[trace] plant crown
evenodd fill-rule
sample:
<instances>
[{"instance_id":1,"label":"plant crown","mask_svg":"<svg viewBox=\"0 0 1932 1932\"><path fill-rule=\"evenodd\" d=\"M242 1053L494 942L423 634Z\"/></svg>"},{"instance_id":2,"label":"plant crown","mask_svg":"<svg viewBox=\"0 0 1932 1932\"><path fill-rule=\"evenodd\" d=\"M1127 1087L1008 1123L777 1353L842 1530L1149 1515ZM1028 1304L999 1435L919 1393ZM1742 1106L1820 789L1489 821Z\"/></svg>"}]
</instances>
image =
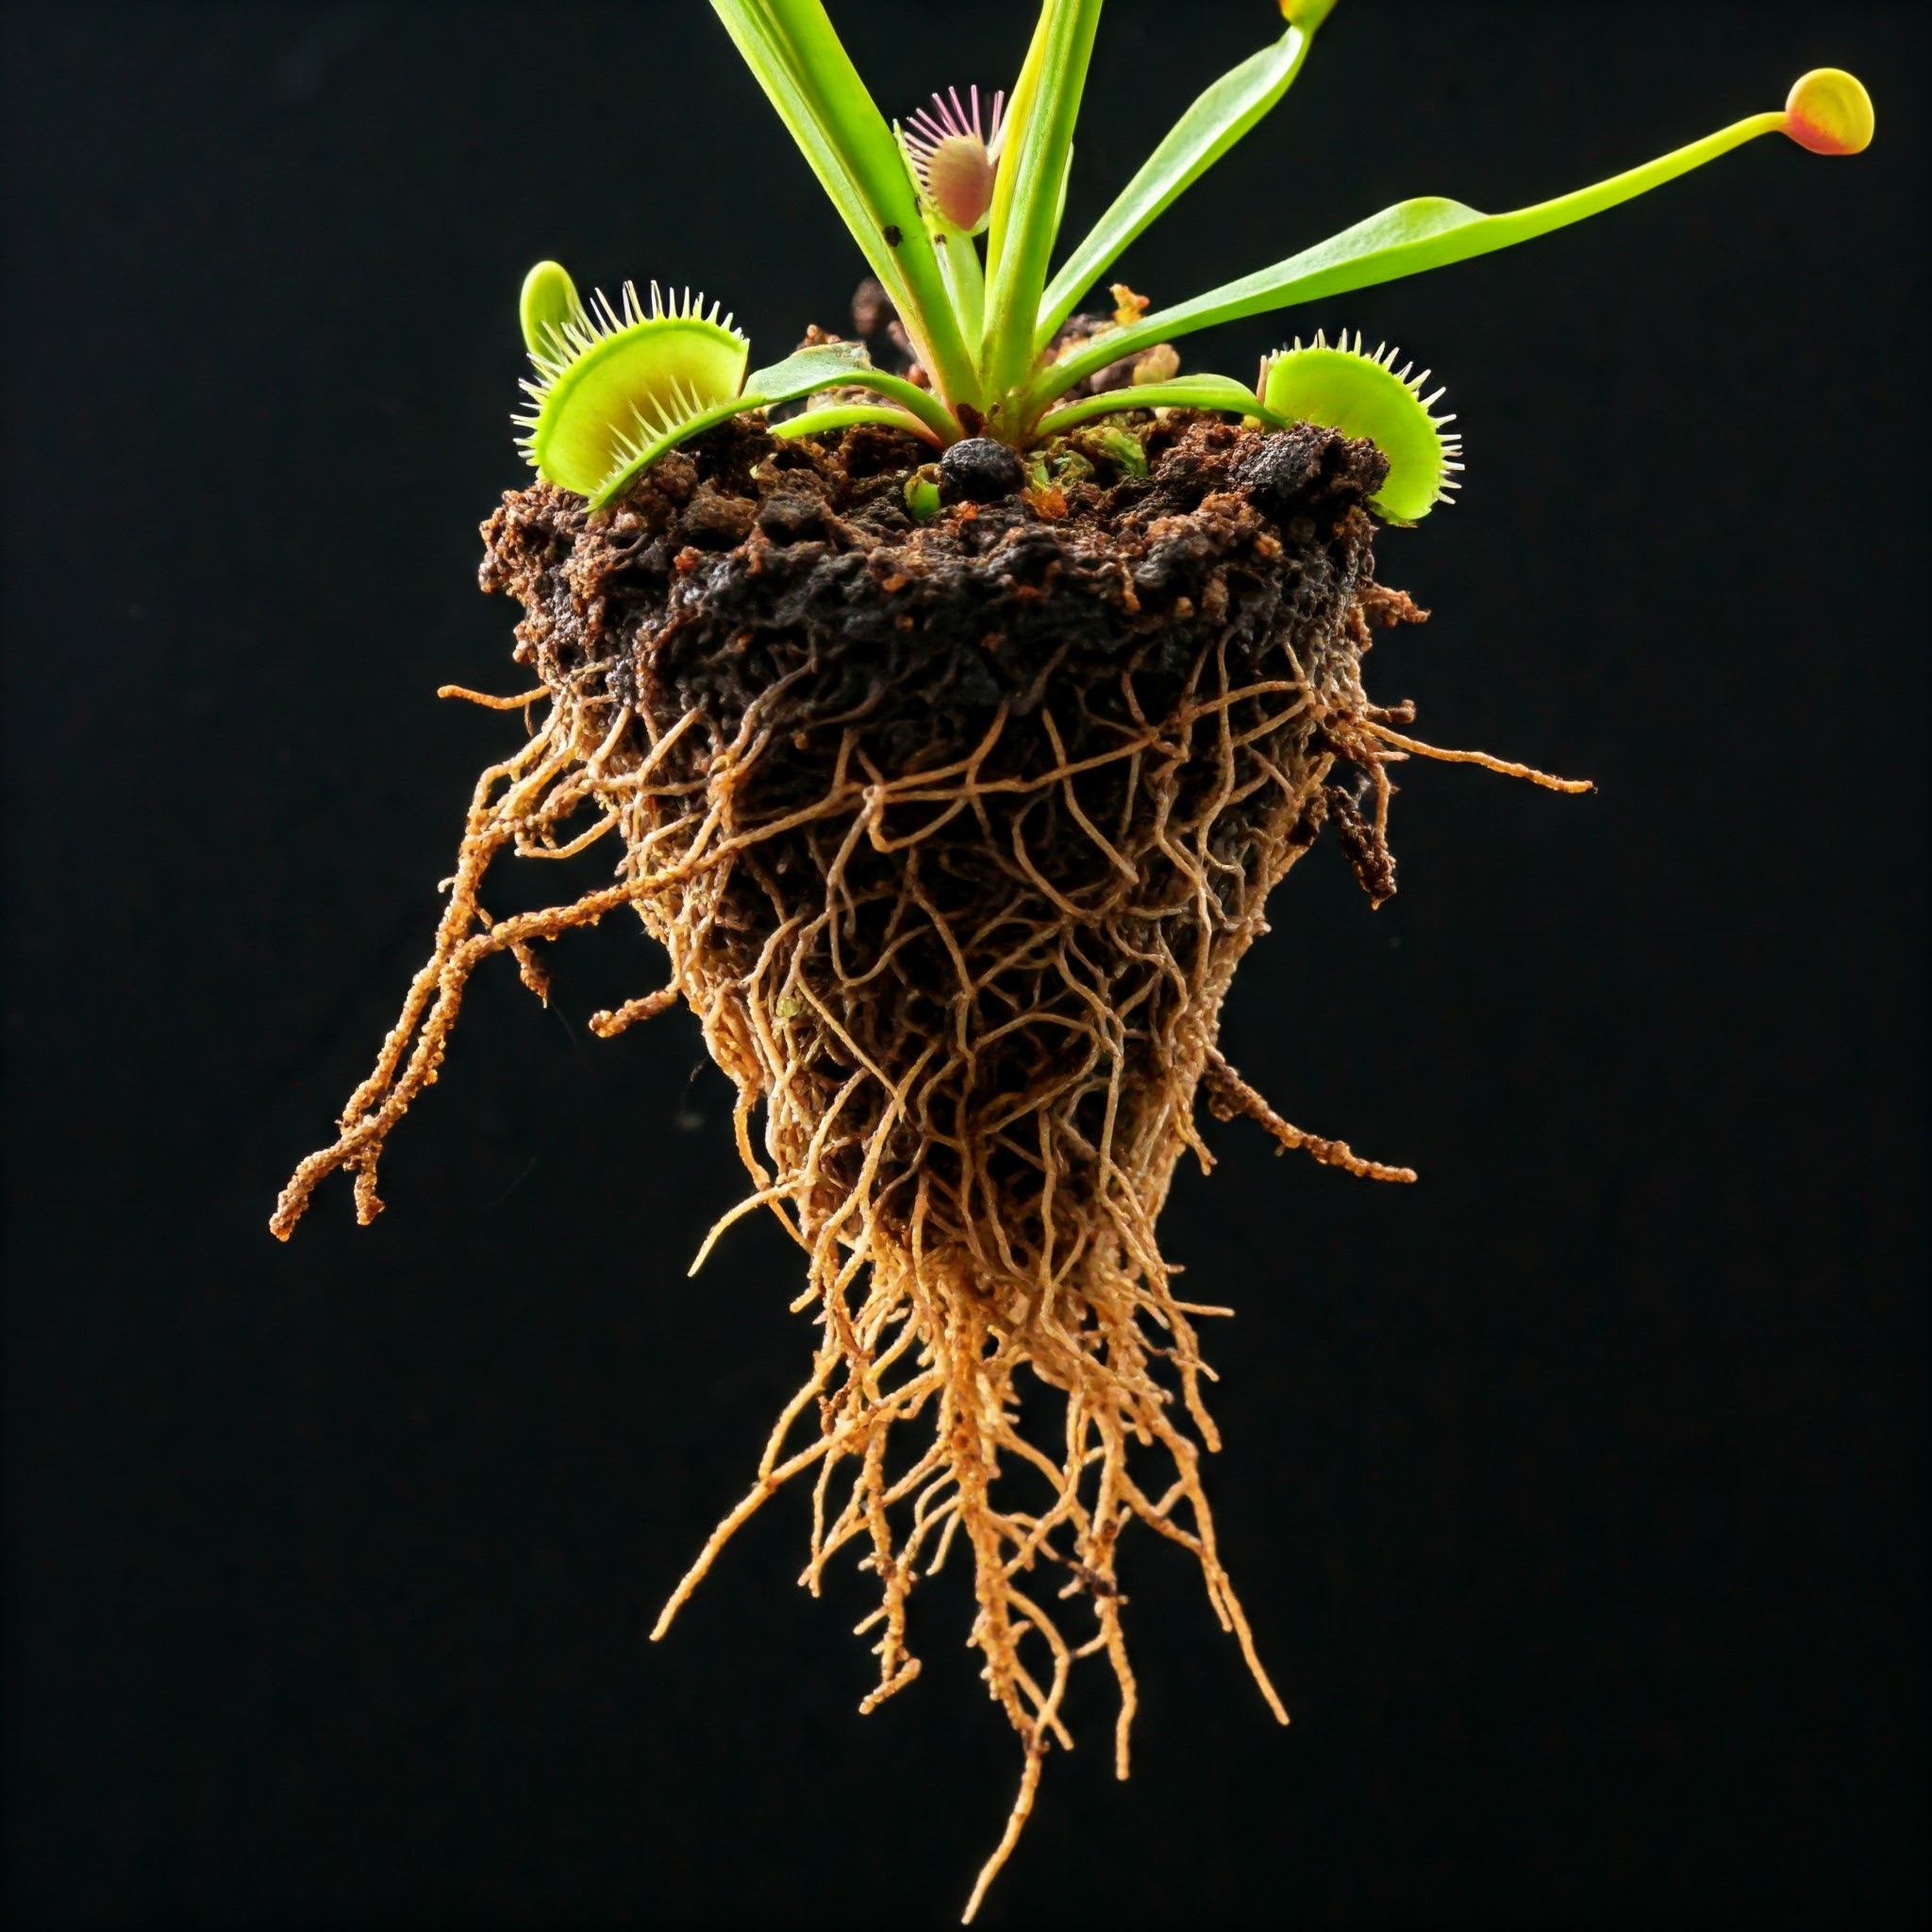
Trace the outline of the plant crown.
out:
<instances>
[{"instance_id":1,"label":"plant crown","mask_svg":"<svg viewBox=\"0 0 1932 1932\"><path fill-rule=\"evenodd\" d=\"M1335 0L1281 0L1284 34L1209 86L1184 112L1091 230L1054 269L1075 127L1102 0L1042 0L1029 49L1010 92L992 97L987 122L976 88L914 112L908 130L886 122L839 41L821 0L710 0L714 9L820 180L898 315L917 362L911 380L874 368L862 344L824 341L747 375L748 342L702 298L651 296L648 311L628 284L615 308L599 292L587 307L560 265L540 262L524 284L522 325L536 373L522 446L541 476L605 505L667 449L732 415L816 396L816 404L771 431L791 438L868 422L896 427L938 448L979 435L1028 451L1097 414L1172 407L1230 411L1269 428L1307 420L1375 440L1391 465L1377 508L1394 521L1414 521L1452 489L1457 446L1389 351L1364 356L1358 339L1295 346L1264 363L1258 391L1221 375L1176 376L1172 340L1217 324L1331 297L1525 242L1641 194L1761 135L1779 131L1814 153L1855 154L1872 140L1874 108L1860 82L1839 69L1812 70L1793 86L1783 109L1752 115L1641 165L1569 193L1494 216L1441 197L1409 198L1250 275L1160 309L1117 283L1113 324L1062 339L1062 326L1128 245L1287 93ZM1070 396L1098 372L1126 362L1134 371L1126 385Z\"/></svg>"}]
</instances>

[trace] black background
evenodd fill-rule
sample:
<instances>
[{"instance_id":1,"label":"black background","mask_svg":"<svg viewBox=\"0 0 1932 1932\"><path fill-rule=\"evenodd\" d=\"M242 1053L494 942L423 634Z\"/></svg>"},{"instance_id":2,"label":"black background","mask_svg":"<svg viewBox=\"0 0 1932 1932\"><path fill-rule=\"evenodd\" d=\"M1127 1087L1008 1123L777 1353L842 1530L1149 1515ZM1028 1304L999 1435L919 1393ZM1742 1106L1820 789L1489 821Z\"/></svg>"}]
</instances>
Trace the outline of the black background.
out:
<instances>
[{"instance_id":1,"label":"black background","mask_svg":"<svg viewBox=\"0 0 1932 1932\"><path fill-rule=\"evenodd\" d=\"M927 1589L913 1630L926 1675L861 1723L867 1580L842 1571L823 1604L794 1590L803 1497L749 1527L661 1647L644 1630L805 1374L799 1273L775 1225L748 1223L694 1282L683 1267L741 1190L725 1091L682 1013L601 1045L591 1008L658 983L653 949L616 925L557 950L555 1011L493 968L474 991L443 1082L399 1136L384 1171L391 1211L360 1233L333 1183L286 1249L263 1224L288 1167L324 1137L424 954L473 773L513 742L516 721L437 704L444 680L508 690L510 609L475 592L477 521L517 478L514 295L543 254L589 283L700 283L736 309L761 358L838 323L858 258L705 8L59 8L9 17L8 104L6 1905L16 1924L945 1924L998 1830L1018 1756L963 1649L963 1570ZM1859 71L1880 135L1857 161L1767 141L1665 192L1519 252L1189 343L1190 364L1243 374L1287 329L1355 325L1420 352L1450 383L1469 441L1462 506L1381 545L1382 574L1436 610L1375 653L1383 699L1415 697L1425 734L1595 777L1584 801L1412 766L1397 803L1402 896L1374 916L1324 846L1286 885L1225 1017L1230 1056L1294 1119L1423 1170L1412 1191L1278 1161L1253 1129L1211 1126L1212 1181L1184 1171L1164 1228L1193 1291L1240 1316L1212 1337L1226 1448L1209 1470L1224 1547L1295 1725L1279 1732L1213 1624L1187 1558L1146 1539L1125 1559L1142 1706L1134 1775L1110 1776L1110 1691L1078 1691L1038 1811L986 1924L1779 1922L1913 1919L1926 1906L1924 1208L1925 36L1902 8L1342 5L1284 108L1128 258L1136 287L1175 300L1414 192L1508 208L1774 105L1822 62ZM1094 214L1168 117L1272 29L1269 6L1114 4L1102 29L1069 225ZM951 81L1006 77L1028 9L849 4L835 9L890 112ZM508 869L491 904L591 883Z\"/></svg>"}]
</instances>

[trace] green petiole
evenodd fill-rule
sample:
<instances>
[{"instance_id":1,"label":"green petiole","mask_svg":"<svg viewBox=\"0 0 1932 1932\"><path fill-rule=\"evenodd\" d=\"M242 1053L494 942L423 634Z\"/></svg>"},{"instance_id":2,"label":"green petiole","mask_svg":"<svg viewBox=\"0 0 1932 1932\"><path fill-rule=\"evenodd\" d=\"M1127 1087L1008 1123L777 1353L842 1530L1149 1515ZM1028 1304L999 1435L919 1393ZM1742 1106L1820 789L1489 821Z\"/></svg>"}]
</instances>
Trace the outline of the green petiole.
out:
<instances>
[{"instance_id":1,"label":"green petiole","mask_svg":"<svg viewBox=\"0 0 1932 1932\"><path fill-rule=\"evenodd\" d=\"M1035 331L1052 248L1057 236L1074 128L1102 0L1044 0L1039 35L1040 63L1038 84L1013 108L1001 164L1001 186L1011 183L1005 209L995 191L981 359L988 393L997 399L1024 382L1033 363Z\"/></svg>"},{"instance_id":2,"label":"green petiole","mask_svg":"<svg viewBox=\"0 0 1932 1932\"><path fill-rule=\"evenodd\" d=\"M1313 25L1291 25L1283 37L1214 82L1193 103L1055 275L1044 295L1035 333L1035 351L1042 351L1081 298L1147 226L1274 107L1299 74L1312 40Z\"/></svg>"},{"instance_id":3,"label":"green petiole","mask_svg":"<svg viewBox=\"0 0 1932 1932\"><path fill-rule=\"evenodd\" d=\"M895 401L943 443L958 440L959 429L957 419L929 392L898 376L867 366L842 378L845 385L866 388Z\"/></svg>"},{"instance_id":4,"label":"green petiole","mask_svg":"<svg viewBox=\"0 0 1932 1932\"><path fill-rule=\"evenodd\" d=\"M1076 401L1049 413L1035 425L1034 437L1042 441L1099 416L1140 408L1182 408L1230 412L1257 418L1276 427L1281 425L1252 390L1233 379L1210 375L1179 377L1168 382L1125 387Z\"/></svg>"},{"instance_id":5,"label":"green petiole","mask_svg":"<svg viewBox=\"0 0 1932 1932\"><path fill-rule=\"evenodd\" d=\"M1644 193L1764 134L1788 131L1786 113L1764 113L1746 118L1669 154L1589 187L1508 213L1490 216L1443 197L1420 197L1402 202L1272 267L1108 333L1041 372L1028 389L1029 402L1042 404L1112 361L1205 327L1407 276L1531 240Z\"/></svg>"},{"instance_id":6,"label":"green petiole","mask_svg":"<svg viewBox=\"0 0 1932 1932\"><path fill-rule=\"evenodd\" d=\"M951 401L978 403L978 371L949 301L920 205L898 144L841 45L819 0L711 0L715 10L802 150L877 278L891 295L924 362Z\"/></svg>"},{"instance_id":7,"label":"green petiole","mask_svg":"<svg viewBox=\"0 0 1932 1932\"><path fill-rule=\"evenodd\" d=\"M870 405L851 404L827 406L770 426L770 433L779 440L791 440L807 435L835 431L862 425L873 425L892 428L940 447L945 440L937 436L923 421L899 408Z\"/></svg>"}]
</instances>

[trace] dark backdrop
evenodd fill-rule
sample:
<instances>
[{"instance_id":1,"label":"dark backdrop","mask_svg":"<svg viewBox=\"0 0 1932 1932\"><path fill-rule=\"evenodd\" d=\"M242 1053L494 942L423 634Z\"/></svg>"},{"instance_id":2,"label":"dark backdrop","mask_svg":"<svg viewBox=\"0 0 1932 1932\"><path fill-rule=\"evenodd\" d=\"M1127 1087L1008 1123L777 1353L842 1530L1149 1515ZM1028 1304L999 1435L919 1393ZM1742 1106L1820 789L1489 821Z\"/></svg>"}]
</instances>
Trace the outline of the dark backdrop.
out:
<instances>
[{"instance_id":1,"label":"dark backdrop","mask_svg":"<svg viewBox=\"0 0 1932 1932\"><path fill-rule=\"evenodd\" d=\"M656 276L701 284L737 308L762 357L840 319L858 264L705 8L21 10L8 19L5 1902L14 1924L942 1924L955 1914L1011 1795L1017 1755L963 1650L964 1573L928 1588L915 1632L925 1677L871 1720L865 1580L843 1571L821 1605L794 1590L804 1500L778 1503L743 1534L663 1647L643 1641L664 1592L739 1491L811 1333L786 1305L800 1269L774 1226L749 1224L693 1283L683 1275L706 1224L743 1189L693 1024L669 1016L610 1045L585 1034L592 1008L658 981L634 929L558 948L550 1013L487 973L444 1078L396 1139L381 1224L352 1226L334 1184L285 1249L263 1222L292 1159L325 1138L425 947L471 778L516 723L437 704L445 680L508 690L510 609L475 591L475 525L521 471L509 446L524 268L542 254L591 282ZM1781 99L1799 70L1838 61L1863 73L1879 104L1878 141L1857 161L1824 164L1772 140L1657 196L1527 249L1189 345L1237 373L1291 327L1345 321L1418 351L1450 381L1470 445L1464 505L1381 545L1383 572L1437 612L1375 654L1382 696L1422 703L1423 730L1595 778L1568 801L1469 771L1411 768L1396 822L1402 896L1372 915L1330 848L1276 901L1275 931L1244 968L1226 1023L1232 1056L1293 1118L1423 1172L1411 1191L1285 1162L1247 1125L1212 1128L1212 1181L1184 1172L1165 1226L1195 1293L1241 1306L1215 1336L1222 1535L1265 1654L1297 1720L1272 1724L1186 1560L1142 1537L1126 1563L1143 1698L1131 1783L1108 1775L1109 1691L1075 1694L1082 1749L1055 1761L987 1924L1899 1921L1925 1900L1924 31L1889 7L1500 8L1346 1L1278 115L1130 259L1135 284L1171 300L1416 192L1505 208L1591 178ZM1273 31L1266 4L1115 0L1077 160L1070 221L1089 215L1195 88ZM883 102L902 111L937 84L1008 75L1028 9L839 8Z\"/></svg>"}]
</instances>

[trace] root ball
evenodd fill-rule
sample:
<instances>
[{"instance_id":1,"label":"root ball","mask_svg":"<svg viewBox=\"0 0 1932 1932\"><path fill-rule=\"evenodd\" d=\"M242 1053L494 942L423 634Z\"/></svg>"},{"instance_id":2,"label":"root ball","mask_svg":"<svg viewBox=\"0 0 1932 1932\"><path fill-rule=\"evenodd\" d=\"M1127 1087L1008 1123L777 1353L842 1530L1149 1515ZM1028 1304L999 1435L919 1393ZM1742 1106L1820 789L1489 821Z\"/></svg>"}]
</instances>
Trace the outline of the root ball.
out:
<instances>
[{"instance_id":1,"label":"root ball","mask_svg":"<svg viewBox=\"0 0 1932 1932\"><path fill-rule=\"evenodd\" d=\"M1274 889L1331 817L1371 892L1394 890L1386 833L1390 717L1367 704L1359 675L1372 627L1422 614L1374 581L1368 501L1385 469L1374 447L1308 426L1272 437L1176 415L1147 436L1148 475L1080 482L1051 522L953 450L947 508L915 525L900 486L924 451L875 430L819 448L734 423L663 460L607 513L548 485L511 494L487 525L483 585L523 604L516 654L550 701L529 741L480 781L435 949L333 1143L297 1169L274 1223L285 1235L328 1171L349 1169L367 1220L383 1140L440 1064L469 973L507 950L535 984L534 943L628 906L667 949L669 983L592 1022L607 1036L682 997L737 1091L736 1138L753 1190L737 1210L777 1213L803 1250L820 1334L811 1374L777 1422L750 1485L668 1604L660 1634L736 1528L792 1476L812 1476L808 1586L851 1544L879 1580L874 1704L912 1681L908 1596L963 1542L978 1602L972 1641L1025 1755L1020 1794L974 1905L1028 1812L1075 1659L1104 1653L1120 1685L1117 1767L1124 1776L1135 1689L1124 1642L1118 1544L1134 1523L1185 1546L1278 1715L1219 1552L1199 1463L1218 1441L1203 1397L1197 1307L1177 1298L1156 1227L1180 1154L1208 1158L1192 1119L1197 1093L1357 1173L1411 1179L1289 1126L1217 1055L1220 1005ZM615 880L574 904L491 922L476 896L494 857L563 854L615 834ZM1047 1455L1019 1426L1023 1364L1064 1404L1063 1447Z\"/></svg>"}]
</instances>

